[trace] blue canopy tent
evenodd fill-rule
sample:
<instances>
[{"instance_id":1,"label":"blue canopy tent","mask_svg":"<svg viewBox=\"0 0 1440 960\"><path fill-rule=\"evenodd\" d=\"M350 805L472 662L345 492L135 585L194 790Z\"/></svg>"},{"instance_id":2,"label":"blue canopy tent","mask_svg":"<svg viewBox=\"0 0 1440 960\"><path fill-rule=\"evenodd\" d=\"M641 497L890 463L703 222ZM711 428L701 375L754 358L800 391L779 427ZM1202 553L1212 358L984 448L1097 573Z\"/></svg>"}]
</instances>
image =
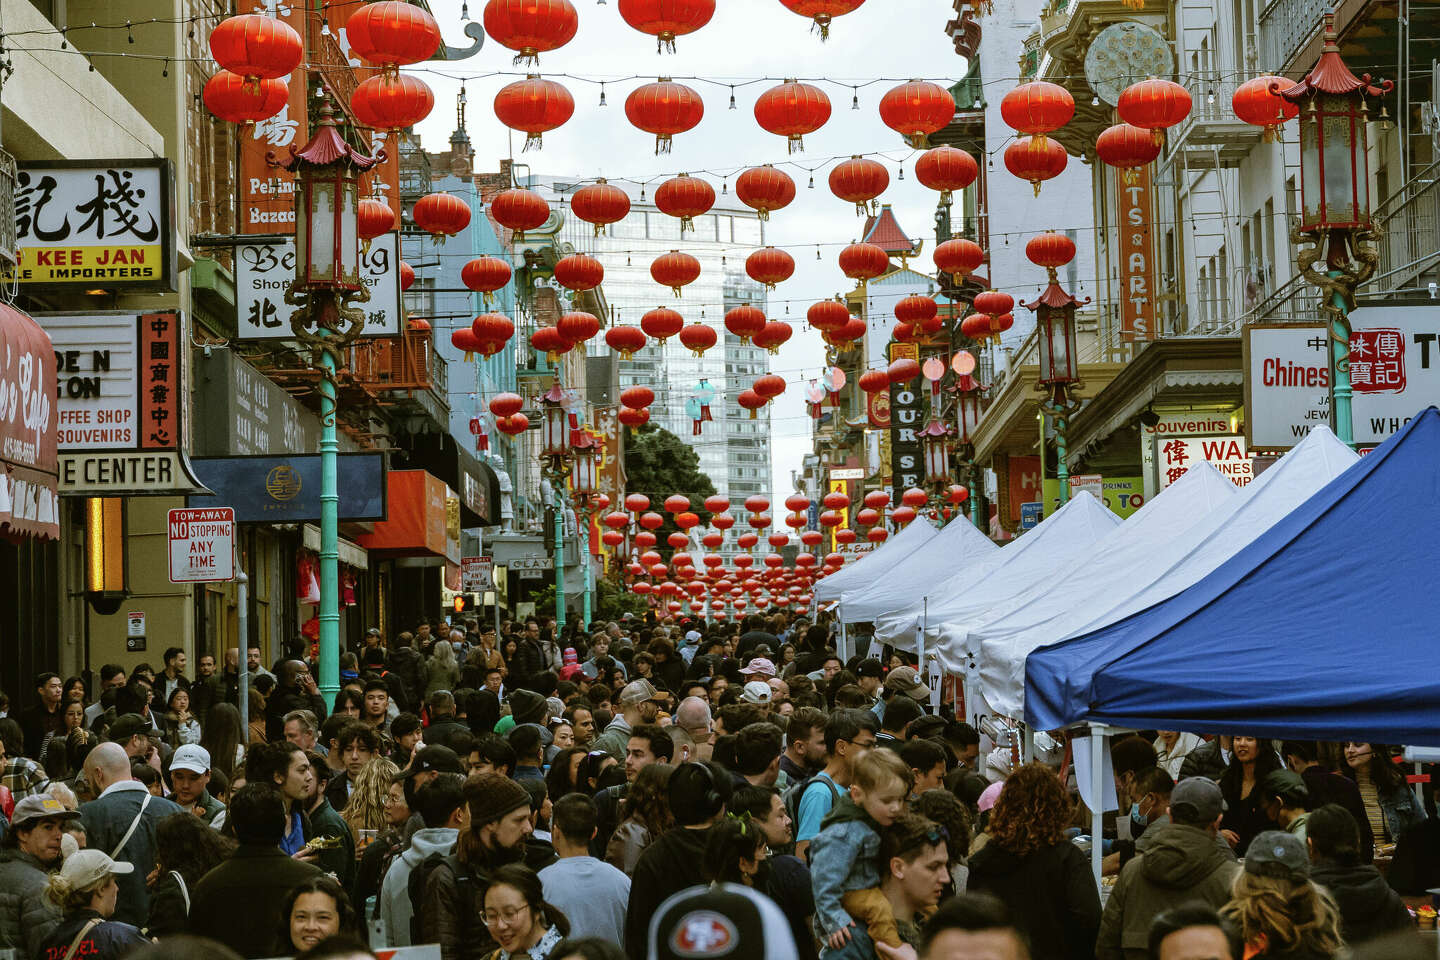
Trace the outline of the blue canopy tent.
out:
<instances>
[{"instance_id":1,"label":"blue canopy tent","mask_svg":"<svg viewBox=\"0 0 1440 960\"><path fill-rule=\"evenodd\" d=\"M1433 406L1418 414L1404 429L1315 494L1211 574L1178 595L1097 631L1034 651L1026 660L1026 720L1042 730L1083 722L1136 729L1151 728L1325 740L1355 739L1440 747L1440 663L1432 637L1440 618L1440 594L1434 582L1440 567L1440 414Z\"/></svg>"}]
</instances>

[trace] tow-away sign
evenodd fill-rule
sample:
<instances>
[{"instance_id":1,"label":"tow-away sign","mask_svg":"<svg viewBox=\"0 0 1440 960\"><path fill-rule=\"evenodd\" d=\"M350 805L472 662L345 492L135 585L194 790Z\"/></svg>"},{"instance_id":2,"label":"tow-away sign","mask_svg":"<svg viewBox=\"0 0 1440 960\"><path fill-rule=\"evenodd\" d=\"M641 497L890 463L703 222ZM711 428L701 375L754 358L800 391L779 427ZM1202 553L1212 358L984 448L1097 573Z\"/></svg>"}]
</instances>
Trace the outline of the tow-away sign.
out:
<instances>
[{"instance_id":1,"label":"tow-away sign","mask_svg":"<svg viewBox=\"0 0 1440 960\"><path fill-rule=\"evenodd\" d=\"M234 579L234 538L235 524L233 507L197 509L173 509L168 512L169 580L174 583L228 581Z\"/></svg>"}]
</instances>

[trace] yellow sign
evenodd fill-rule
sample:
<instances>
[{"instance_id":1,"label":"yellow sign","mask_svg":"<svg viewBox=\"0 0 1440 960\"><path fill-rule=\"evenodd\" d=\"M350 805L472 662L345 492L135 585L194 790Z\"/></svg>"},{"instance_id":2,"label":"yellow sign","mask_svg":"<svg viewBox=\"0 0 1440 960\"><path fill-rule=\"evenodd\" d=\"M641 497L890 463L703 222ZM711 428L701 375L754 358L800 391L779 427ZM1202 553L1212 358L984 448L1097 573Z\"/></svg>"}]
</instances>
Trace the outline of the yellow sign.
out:
<instances>
[{"instance_id":1,"label":"yellow sign","mask_svg":"<svg viewBox=\"0 0 1440 960\"><path fill-rule=\"evenodd\" d=\"M24 283L134 281L160 281L164 279L165 252L161 243L137 246L111 245L37 248L21 248L18 253L19 262L13 273L7 273L5 279Z\"/></svg>"},{"instance_id":2,"label":"yellow sign","mask_svg":"<svg viewBox=\"0 0 1440 960\"><path fill-rule=\"evenodd\" d=\"M829 552L835 552L839 546L836 541L835 535L838 530L850 527L850 518L849 508L838 511L843 518L841 523L829 528ZM836 492L844 494L848 494L849 481L830 479L829 484L829 492Z\"/></svg>"}]
</instances>

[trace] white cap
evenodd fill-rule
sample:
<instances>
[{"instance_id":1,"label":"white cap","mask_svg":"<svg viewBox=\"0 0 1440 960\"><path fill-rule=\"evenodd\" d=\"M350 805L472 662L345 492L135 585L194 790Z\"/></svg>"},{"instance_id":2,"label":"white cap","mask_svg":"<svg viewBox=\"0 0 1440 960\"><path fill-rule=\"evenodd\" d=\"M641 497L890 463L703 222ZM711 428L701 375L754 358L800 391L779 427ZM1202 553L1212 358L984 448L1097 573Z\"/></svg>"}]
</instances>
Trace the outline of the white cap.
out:
<instances>
[{"instance_id":1,"label":"white cap","mask_svg":"<svg viewBox=\"0 0 1440 960\"><path fill-rule=\"evenodd\" d=\"M745 684L740 699L753 704L767 704L771 701L772 692L768 683L764 681L750 681Z\"/></svg>"},{"instance_id":2,"label":"white cap","mask_svg":"<svg viewBox=\"0 0 1440 960\"><path fill-rule=\"evenodd\" d=\"M185 744L176 749L172 756L170 767L172 771L179 769L186 770L199 774L204 774L209 772L211 768L211 758L208 750L197 744Z\"/></svg>"},{"instance_id":3,"label":"white cap","mask_svg":"<svg viewBox=\"0 0 1440 960\"><path fill-rule=\"evenodd\" d=\"M135 866L128 862L112 860L105 852L97 849L81 849L65 859L58 874L70 890L83 891L98 884L111 875L128 874L134 872Z\"/></svg>"}]
</instances>

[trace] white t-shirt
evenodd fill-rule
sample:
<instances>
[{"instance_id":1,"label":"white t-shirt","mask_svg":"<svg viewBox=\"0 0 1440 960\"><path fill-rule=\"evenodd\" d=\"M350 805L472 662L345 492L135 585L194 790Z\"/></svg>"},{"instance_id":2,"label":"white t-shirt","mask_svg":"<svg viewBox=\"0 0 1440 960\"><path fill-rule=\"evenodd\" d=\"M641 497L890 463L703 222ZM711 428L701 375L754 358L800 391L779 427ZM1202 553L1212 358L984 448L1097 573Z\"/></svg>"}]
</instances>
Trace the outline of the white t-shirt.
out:
<instances>
[{"instance_id":1,"label":"white t-shirt","mask_svg":"<svg viewBox=\"0 0 1440 960\"><path fill-rule=\"evenodd\" d=\"M626 913L631 884L630 878L612 865L590 856L563 858L538 872L538 876L542 883L545 900L558 908L569 920L571 927L570 938L599 937L613 943L624 943Z\"/></svg>"}]
</instances>

